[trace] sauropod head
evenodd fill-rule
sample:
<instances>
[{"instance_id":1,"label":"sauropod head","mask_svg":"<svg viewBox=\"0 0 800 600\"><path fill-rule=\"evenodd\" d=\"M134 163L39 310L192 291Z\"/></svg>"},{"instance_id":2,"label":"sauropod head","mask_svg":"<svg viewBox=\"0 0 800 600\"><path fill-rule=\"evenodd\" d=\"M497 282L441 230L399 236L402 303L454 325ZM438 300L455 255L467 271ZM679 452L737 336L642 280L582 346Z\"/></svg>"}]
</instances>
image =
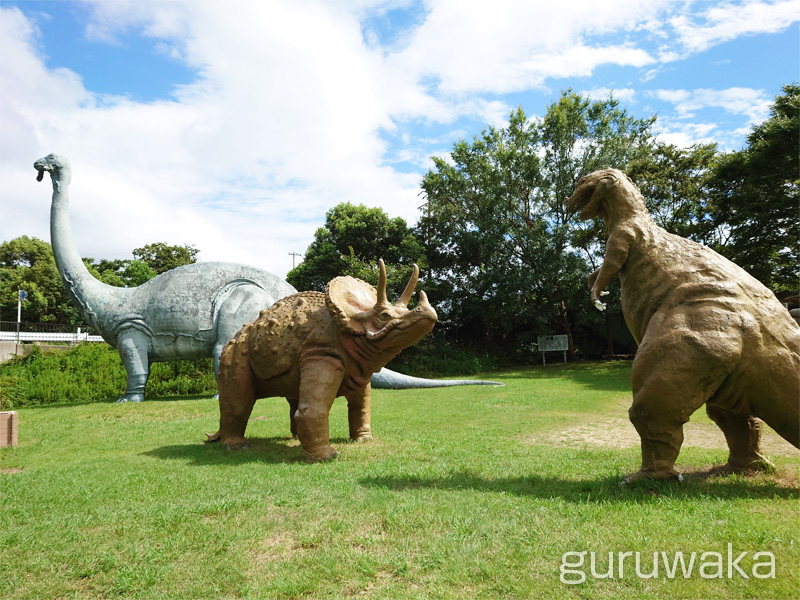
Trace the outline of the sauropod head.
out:
<instances>
[{"instance_id":1,"label":"sauropod head","mask_svg":"<svg viewBox=\"0 0 800 600\"><path fill-rule=\"evenodd\" d=\"M53 173L65 168L69 168L70 164L68 158L52 153L35 161L33 166L38 172L37 181L42 181L45 172Z\"/></svg>"}]
</instances>

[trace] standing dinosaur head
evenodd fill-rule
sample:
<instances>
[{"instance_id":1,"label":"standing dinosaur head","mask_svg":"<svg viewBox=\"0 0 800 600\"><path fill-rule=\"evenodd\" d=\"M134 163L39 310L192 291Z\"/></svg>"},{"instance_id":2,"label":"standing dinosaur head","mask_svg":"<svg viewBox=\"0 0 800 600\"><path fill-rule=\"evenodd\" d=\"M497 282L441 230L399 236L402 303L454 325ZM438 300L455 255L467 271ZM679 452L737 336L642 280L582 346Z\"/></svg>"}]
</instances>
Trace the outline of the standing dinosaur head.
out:
<instances>
[{"instance_id":1,"label":"standing dinosaur head","mask_svg":"<svg viewBox=\"0 0 800 600\"><path fill-rule=\"evenodd\" d=\"M45 171L50 172L52 174L57 173L64 170L68 170L70 166L69 160L65 157L51 153L45 157L41 158L34 162L34 167L38 172L37 181L42 181Z\"/></svg>"},{"instance_id":2,"label":"standing dinosaur head","mask_svg":"<svg viewBox=\"0 0 800 600\"><path fill-rule=\"evenodd\" d=\"M393 304L388 302L386 290L386 272L384 261L379 261L380 275L377 289L364 281L348 276L334 278L327 286L325 297L327 307L344 331L351 335L364 336L380 350L400 350L414 344L432 329L438 317L423 291L419 291L419 302L414 309L409 310L407 306L413 294L418 279L419 271L417 264L405 290L398 301Z\"/></svg>"},{"instance_id":3,"label":"standing dinosaur head","mask_svg":"<svg viewBox=\"0 0 800 600\"><path fill-rule=\"evenodd\" d=\"M579 212L580 219L586 220L598 217L608 218L613 215L619 215L620 211L625 212L632 212L646 211L646 207L641 193L637 186L622 172L613 168L608 168L591 173L581 178L577 183L573 194L567 201L567 210L571 213Z\"/></svg>"}]
</instances>

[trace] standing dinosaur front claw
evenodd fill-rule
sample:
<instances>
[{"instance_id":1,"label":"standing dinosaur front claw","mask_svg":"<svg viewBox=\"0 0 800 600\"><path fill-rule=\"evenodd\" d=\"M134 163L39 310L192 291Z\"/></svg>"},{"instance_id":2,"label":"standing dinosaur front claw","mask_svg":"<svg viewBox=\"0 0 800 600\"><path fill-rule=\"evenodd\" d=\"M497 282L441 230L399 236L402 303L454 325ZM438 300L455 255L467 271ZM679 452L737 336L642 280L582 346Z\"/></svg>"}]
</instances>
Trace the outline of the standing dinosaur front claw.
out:
<instances>
[{"instance_id":1,"label":"standing dinosaur front claw","mask_svg":"<svg viewBox=\"0 0 800 600\"><path fill-rule=\"evenodd\" d=\"M607 307L606 303L605 303L598 299L595 299L593 302L594 306L600 311L604 311Z\"/></svg>"}]
</instances>

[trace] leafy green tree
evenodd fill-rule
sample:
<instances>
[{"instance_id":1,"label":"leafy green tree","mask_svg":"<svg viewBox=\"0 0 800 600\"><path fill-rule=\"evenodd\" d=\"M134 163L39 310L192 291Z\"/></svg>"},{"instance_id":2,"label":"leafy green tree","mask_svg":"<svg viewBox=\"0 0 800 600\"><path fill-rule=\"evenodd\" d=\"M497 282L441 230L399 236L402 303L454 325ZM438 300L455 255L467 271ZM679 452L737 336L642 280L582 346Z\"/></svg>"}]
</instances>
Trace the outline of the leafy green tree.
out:
<instances>
[{"instance_id":1,"label":"leafy green tree","mask_svg":"<svg viewBox=\"0 0 800 600\"><path fill-rule=\"evenodd\" d=\"M140 260L130 260L116 259L112 260L104 259L97 261L90 258L83 258L91 274L104 283L117 287L133 287L138 286L155 277L157 273L146 263Z\"/></svg>"},{"instance_id":2,"label":"leafy green tree","mask_svg":"<svg viewBox=\"0 0 800 600\"><path fill-rule=\"evenodd\" d=\"M138 286L155 277L158 274L148 264L140 260L131 260L123 267L122 277L126 287L133 287Z\"/></svg>"},{"instance_id":3,"label":"leafy green tree","mask_svg":"<svg viewBox=\"0 0 800 600\"><path fill-rule=\"evenodd\" d=\"M39 322L80 323L79 313L72 305L63 286L50 245L44 241L26 236L22 236L0 244L0 320L16 321L17 313L17 298L18 290L26 290L28 297L27 301L22 303L22 321Z\"/></svg>"},{"instance_id":4,"label":"leafy green tree","mask_svg":"<svg viewBox=\"0 0 800 600\"><path fill-rule=\"evenodd\" d=\"M713 173L713 184L715 188L716 224L728 230L729 236L716 249L741 266L774 291L797 290L799 256L800 220L797 209L800 204L800 179L798 168L800 161L800 85L793 83L783 87L770 110L770 118L751 130L744 150L723 155Z\"/></svg>"},{"instance_id":5,"label":"leafy green tree","mask_svg":"<svg viewBox=\"0 0 800 600\"><path fill-rule=\"evenodd\" d=\"M576 315L586 312L589 305L585 279L589 269L587 262L601 250L601 238L595 225L579 225L566 209L566 201L580 176L602 167L615 166L623 169L634 159L650 151L652 119L639 120L630 116L613 97L595 102L568 91L548 107L543 119L528 119L521 109L512 112L506 129L488 128L470 142L462 140L454 145L449 161L433 157L434 167L423 177L422 186L427 198L426 216L421 219L417 234L424 239L445 320L455 321L462 329L504 346L522 346L533 341L538 333L560 332L569 336L571 356L575 357L571 325Z\"/></svg>"},{"instance_id":6,"label":"leafy green tree","mask_svg":"<svg viewBox=\"0 0 800 600\"><path fill-rule=\"evenodd\" d=\"M28 299L21 305L21 319L27 322L47 322L85 325L78 311L70 301L58 271L50 244L39 239L23 236L0 244L0 320L17 321L17 290L26 290ZM115 260L84 258L84 263L91 274L104 283L120 287L130 287L139 285L156 276L155 271L142 260Z\"/></svg>"},{"instance_id":7,"label":"leafy green tree","mask_svg":"<svg viewBox=\"0 0 800 600\"><path fill-rule=\"evenodd\" d=\"M724 234L715 224L711 182L714 167L719 156L716 144L700 144L685 148L659 143L654 146L651 153L638 157L629 165L627 173L642 191L650 214L656 223L668 231L713 247L718 245Z\"/></svg>"},{"instance_id":8,"label":"leafy green tree","mask_svg":"<svg viewBox=\"0 0 800 600\"><path fill-rule=\"evenodd\" d=\"M377 260L382 257L387 267L387 287L393 292L399 294L405 286L415 263L422 269L426 269L426 260L421 245L402 218L391 219L382 209L347 203L342 203L329 210L326 214L325 225L316 231L314 240L305 253L304 261L287 274L287 281L300 290L312 290L323 291L330 280L338 276L347 275L361 278L375 284L377 280Z\"/></svg>"},{"instance_id":9,"label":"leafy green tree","mask_svg":"<svg viewBox=\"0 0 800 600\"><path fill-rule=\"evenodd\" d=\"M133 256L137 259L147 264L157 275L180 266L191 264L196 262L196 256L200 251L193 246L189 245L173 246L161 242L144 245L144 247L133 249Z\"/></svg>"}]
</instances>

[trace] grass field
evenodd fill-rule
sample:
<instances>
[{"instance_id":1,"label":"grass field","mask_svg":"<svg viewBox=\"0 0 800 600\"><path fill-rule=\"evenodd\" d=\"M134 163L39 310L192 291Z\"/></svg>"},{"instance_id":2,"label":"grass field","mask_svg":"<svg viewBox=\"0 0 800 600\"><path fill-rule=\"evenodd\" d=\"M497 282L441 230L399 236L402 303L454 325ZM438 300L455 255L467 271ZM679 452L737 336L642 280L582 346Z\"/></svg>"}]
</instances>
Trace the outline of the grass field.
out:
<instances>
[{"instance_id":1,"label":"grass field","mask_svg":"<svg viewBox=\"0 0 800 600\"><path fill-rule=\"evenodd\" d=\"M799 452L769 432L765 447L779 471L754 478L731 477L703 478L699 472L726 460L724 440L702 411L692 418L677 468L689 474L683 484L648 484L628 490L619 486L620 477L639 468L638 438L625 417L630 400L629 363L588 363L490 374L506 386L373 392L373 442L348 444L345 400L336 401L331 417L332 437L342 456L325 465L304 463L299 444L288 436L288 405L281 399L259 400L248 428L250 447L241 452L202 444L202 431L216 431L218 408L211 397L158 398L141 404L106 403L19 409L20 446L0 451L0 596L4 598L586 598L797 598L800 585ZM672 561L677 552L697 555L691 575L667 575L662 558ZM580 584L562 583L565 553L583 551L585 562L564 576ZM768 555L774 556L774 576L757 579L752 569ZM659 571L647 579L637 576L633 553L618 560L621 552L640 553L642 574L653 573L653 553L659 553ZM727 553L746 554L732 569ZM609 553L615 553L612 577L596 577L608 573ZM769 567L756 567L756 574L770 575ZM591 552L596 556L595 573L590 568Z\"/></svg>"}]
</instances>

